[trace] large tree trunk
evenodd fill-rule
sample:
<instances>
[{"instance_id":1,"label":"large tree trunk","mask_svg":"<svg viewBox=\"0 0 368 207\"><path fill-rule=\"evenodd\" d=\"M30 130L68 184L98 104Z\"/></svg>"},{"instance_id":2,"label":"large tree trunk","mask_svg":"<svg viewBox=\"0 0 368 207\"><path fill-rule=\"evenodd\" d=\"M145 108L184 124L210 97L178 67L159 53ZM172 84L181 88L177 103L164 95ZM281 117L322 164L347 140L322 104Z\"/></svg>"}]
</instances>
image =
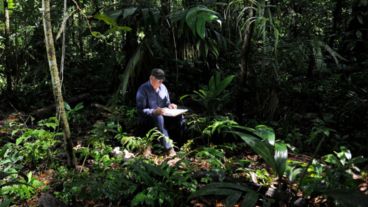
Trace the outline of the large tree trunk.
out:
<instances>
[{"instance_id":1,"label":"large tree trunk","mask_svg":"<svg viewBox=\"0 0 368 207\"><path fill-rule=\"evenodd\" d=\"M44 28L45 40L47 55L52 82L52 86L54 97L56 102L57 110L57 116L60 117L63 129L64 135L64 144L68 160L68 166L75 168L76 162L73 150L73 147L69 125L66 114L64 106L64 102L62 94L60 79L59 74L56 57L52 32L51 20L50 9L50 0L42 0L43 14L43 22Z\"/></svg>"}]
</instances>

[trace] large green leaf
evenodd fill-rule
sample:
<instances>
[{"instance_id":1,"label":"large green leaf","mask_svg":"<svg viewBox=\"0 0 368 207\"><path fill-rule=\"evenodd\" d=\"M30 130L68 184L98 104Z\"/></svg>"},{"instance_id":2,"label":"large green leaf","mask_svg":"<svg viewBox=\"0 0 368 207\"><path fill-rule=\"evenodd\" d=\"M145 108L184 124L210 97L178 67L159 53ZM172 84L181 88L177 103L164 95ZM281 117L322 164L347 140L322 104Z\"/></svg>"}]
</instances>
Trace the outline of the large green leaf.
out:
<instances>
[{"instance_id":1,"label":"large green leaf","mask_svg":"<svg viewBox=\"0 0 368 207\"><path fill-rule=\"evenodd\" d=\"M200 11L197 13L196 28L196 32L203 40L205 37L205 31L206 27L205 26L206 22L210 22L218 19L218 16L212 13L213 12L204 11Z\"/></svg>"},{"instance_id":2,"label":"large green leaf","mask_svg":"<svg viewBox=\"0 0 368 207\"><path fill-rule=\"evenodd\" d=\"M210 22L214 20L219 20L218 13L214 11L202 6L197 6L199 7L194 7L188 10L188 11L185 17L186 23L193 33L193 35L197 34L201 39L205 39L205 31L206 27L205 26L207 22Z\"/></svg>"},{"instance_id":3,"label":"large green leaf","mask_svg":"<svg viewBox=\"0 0 368 207\"><path fill-rule=\"evenodd\" d=\"M256 135L235 131L230 132L233 133L237 135L249 145L252 149L254 151L266 162L279 177L283 176L284 173L286 168L287 162L287 158L288 154L286 145L284 144L277 144L273 146L269 143L269 139L263 139L257 138L257 134L258 130L248 130L254 133ZM262 136L262 133L258 133L259 134ZM268 133L265 134L269 135ZM246 128L241 128L244 129Z\"/></svg>"},{"instance_id":4,"label":"large green leaf","mask_svg":"<svg viewBox=\"0 0 368 207\"><path fill-rule=\"evenodd\" d=\"M218 81L216 89L217 94L215 95L219 94L218 95L224 92L224 91L230 84L235 77L234 75L230 75L226 77L224 77L226 78L221 81Z\"/></svg>"},{"instance_id":5,"label":"large green leaf","mask_svg":"<svg viewBox=\"0 0 368 207\"><path fill-rule=\"evenodd\" d=\"M205 37L205 24L207 20L206 19L206 13L200 12L199 13L197 17L195 28L196 32L201 39L204 39Z\"/></svg>"},{"instance_id":6,"label":"large green leaf","mask_svg":"<svg viewBox=\"0 0 368 207\"><path fill-rule=\"evenodd\" d=\"M136 12L137 8L135 7L130 7L123 10L123 19L125 19L127 17L132 15Z\"/></svg>"},{"instance_id":7,"label":"large green leaf","mask_svg":"<svg viewBox=\"0 0 368 207\"><path fill-rule=\"evenodd\" d=\"M272 128L268 127L264 125L259 125L254 129L256 129L254 133L260 137L268 141L269 144L274 145L275 143L275 134Z\"/></svg>"},{"instance_id":8,"label":"large green leaf","mask_svg":"<svg viewBox=\"0 0 368 207\"><path fill-rule=\"evenodd\" d=\"M254 192L255 191L251 191L247 193L241 204L241 207L254 207L258 199L258 193Z\"/></svg>"},{"instance_id":9,"label":"large green leaf","mask_svg":"<svg viewBox=\"0 0 368 207\"><path fill-rule=\"evenodd\" d=\"M268 144L268 142L266 142L257 138L250 134L247 134L239 132L233 132L236 134L248 144L257 154L263 158L268 165L270 165L275 171L276 167L274 166L276 166L274 158L272 151L271 145Z\"/></svg>"},{"instance_id":10,"label":"large green leaf","mask_svg":"<svg viewBox=\"0 0 368 207\"><path fill-rule=\"evenodd\" d=\"M111 26L115 26L117 25L116 20L116 18L113 18L103 13L97 13L99 14L95 14L94 17L94 18L102 21Z\"/></svg>"},{"instance_id":11,"label":"large green leaf","mask_svg":"<svg viewBox=\"0 0 368 207\"><path fill-rule=\"evenodd\" d=\"M288 151L287 148L286 144L282 144L276 143L275 146L275 155L274 155L276 171L279 177L283 176L284 173L287 166Z\"/></svg>"},{"instance_id":12,"label":"large green leaf","mask_svg":"<svg viewBox=\"0 0 368 207\"><path fill-rule=\"evenodd\" d=\"M94 14L94 18L100 20L104 22L110 26L110 29L106 32L109 33L117 31L124 31L126 32L131 31L131 28L127 26L122 26L117 24L117 19L122 13L122 11L120 10L118 11L114 11L107 13L99 13L95 15ZM101 35L101 33L97 32L92 32L92 35L96 37L100 37Z\"/></svg>"},{"instance_id":13,"label":"large green leaf","mask_svg":"<svg viewBox=\"0 0 368 207\"><path fill-rule=\"evenodd\" d=\"M196 32L196 19L197 21L196 17L196 13L200 10L199 9L198 7L195 7L191 9L187 12L185 19L186 19L186 22L190 29L192 30L193 34L194 36Z\"/></svg>"},{"instance_id":14,"label":"large green leaf","mask_svg":"<svg viewBox=\"0 0 368 207\"><path fill-rule=\"evenodd\" d=\"M231 195L230 195L225 199L224 203L225 207L230 206L228 207L232 207L238 202L242 195L242 193L238 192L240 193L235 193Z\"/></svg>"},{"instance_id":15,"label":"large green leaf","mask_svg":"<svg viewBox=\"0 0 368 207\"><path fill-rule=\"evenodd\" d=\"M124 72L121 77L122 81L120 85L116 95L114 96L117 99L118 96L120 92L121 92L124 98L127 91L129 80L137 73L139 68L138 66L144 54L144 50L142 47L144 46L140 46L131 58L128 63L126 67ZM118 101L116 100L114 99L112 102Z\"/></svg>"},{"instance_id":16,"label":"large green leaf","mask_svg":"<svg viewBox=\"0 0 368 207\"><path fill-rule=\"evenodd\" d=\"M247 191L251 191L251 189L241 185L232 183L222 182L220 183L211 183L207 185L206 184L206 188L212 188L212 189L216 188L220 189L224 188L242 191L246 192Z\"/></svg>"},{"instance_id":17,"label":"large green leaf","mask_svg":"<svg viewBox=\"0 0 368 207\"><path fill-rule=\"evenodd\" d=\"M245 198L242 202L242 206L245 202L245 206L251 206L253 207L256 202L258 199L258 193L253 190L252 189L238 184L226 182L222 182L224 183L211 183L199 190L190 195L189 198L190 199L197 197L206 196L227 196L225 200L225 206L234 206L245 193Z\"/></svg>"},{"instance_id":18,"label":"large green leaf","mask_svg":"<svg viewBox=\"0 0 368 207\"><path fill-rule=\"evenodd\" d=\"M349 206L360 207L364 207L368 206L368 196L361 193L361 192L350 190L332 190L334 191L329 191L323 192L327 195L333 198L334 198L335 202L341 205L342 206Z\"/></svg>"}]
</instances>

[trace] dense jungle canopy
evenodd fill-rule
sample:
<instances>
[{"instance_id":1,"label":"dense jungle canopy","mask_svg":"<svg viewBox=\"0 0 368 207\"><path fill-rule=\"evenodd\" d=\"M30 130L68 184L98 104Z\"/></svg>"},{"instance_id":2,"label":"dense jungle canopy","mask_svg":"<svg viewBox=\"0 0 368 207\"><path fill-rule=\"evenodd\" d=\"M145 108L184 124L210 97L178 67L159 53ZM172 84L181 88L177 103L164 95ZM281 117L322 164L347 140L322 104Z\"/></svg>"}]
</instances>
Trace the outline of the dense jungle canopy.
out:
<instances>
[{"instance_id":1,"label":"dense jungle canopy","mask_svg":"<svg viewBox=\"0 0 368 207\"><path fill-rule=\"evenodd\" d=\"M0 0L0 206L242 206L368 206L368 39L368 0L86 0ZM136 94L138 87L148 80L152 68L162 68L166 74L165 84L169 90L171 101L189 110L186 114L186 133L180 141L171 136L178 154L174 158L166 156L159 142L163 134L154 129L142 135L137 121ZM145 156L145 150L152 145L153 155Z\"/></svg>"}]
</instances>

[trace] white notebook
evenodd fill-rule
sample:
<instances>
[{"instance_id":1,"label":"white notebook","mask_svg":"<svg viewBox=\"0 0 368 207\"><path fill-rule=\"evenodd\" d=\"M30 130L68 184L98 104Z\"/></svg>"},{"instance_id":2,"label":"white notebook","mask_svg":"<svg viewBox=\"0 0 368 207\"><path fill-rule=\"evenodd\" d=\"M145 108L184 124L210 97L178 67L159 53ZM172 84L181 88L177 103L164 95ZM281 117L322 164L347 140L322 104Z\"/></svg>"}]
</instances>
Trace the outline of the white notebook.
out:
<instances>
[{"instance_id":1,"label":"white notebook","mask_svg":"<svg viewBox=\"0 0 368 207\"><path fill-rule=\"evenodd\" d=\"M165 116L169 116L174 117L184 113L188 111L188 109L174 109L164 108L163 111L164 112L163 115Z\"/></svg>"}]
</instances>

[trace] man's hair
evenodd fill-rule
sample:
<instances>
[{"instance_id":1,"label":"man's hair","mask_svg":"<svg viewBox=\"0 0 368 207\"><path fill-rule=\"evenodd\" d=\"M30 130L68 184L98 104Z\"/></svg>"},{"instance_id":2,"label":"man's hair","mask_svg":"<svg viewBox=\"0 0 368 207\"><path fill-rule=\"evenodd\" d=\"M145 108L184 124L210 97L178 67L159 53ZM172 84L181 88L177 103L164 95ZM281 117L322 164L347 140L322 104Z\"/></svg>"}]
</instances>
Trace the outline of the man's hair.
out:
<instances>
[{"instance_id":1,"label":"man's hair","mask_svg":"<svg viewBox=\"0 0 368 207\"><path fill-rule=\"evenodd\" d=\"M161 80L165 80L165 73L162 69L158 68L154 68L153 70L152 68L151 75L154 76L156 79Z\"/></svg>"}]
</instances>

